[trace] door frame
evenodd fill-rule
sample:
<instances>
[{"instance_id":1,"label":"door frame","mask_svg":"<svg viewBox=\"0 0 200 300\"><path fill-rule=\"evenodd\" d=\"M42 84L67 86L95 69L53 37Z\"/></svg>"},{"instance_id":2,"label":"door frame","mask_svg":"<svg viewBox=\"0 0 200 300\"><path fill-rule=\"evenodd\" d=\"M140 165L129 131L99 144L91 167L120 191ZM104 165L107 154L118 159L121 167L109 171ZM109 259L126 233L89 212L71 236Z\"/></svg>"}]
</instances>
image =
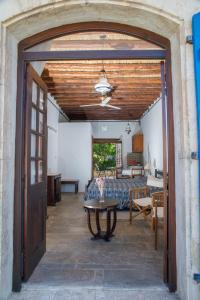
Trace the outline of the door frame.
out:
<instances>
[{"instance_id":1,"label":"door frame","mask_svg":"<svg viewBox=\"0 0 200 300\"><path fill-rule=\"evenodd\" d=\"M13 264L13 290L18 292L21 288L22 276L21 264L23 259L23 231L24 197L23 193L25 177L24 170L24 152L25 146L24 142L25 122L25 92L24 94L26 67L27 63L34 61L53 60L100 59L158 59L165 60L166 66L167 103L167 122L168 144L168 163L169 161L168 174L169 195L168 200L168 224L165 239L167 243L167 251L168 263L164 266L166 275L163 281L168 285L170 292L175 292L177 283L176 260L176 215L175 192L175 159L174 136L173 102L172 89L171 56L171 50L170 41L166 38L147 30L123 24L108 22L85 22L80 23L65 25L46 30L25 39L20 42L18 46L17 88L16 113L16 133L15 156L15 188L14 211L14 234L13 249L14 253ZM93 31L100 31L102 30L120 33L132 36L135 36L160 46L164 50L123 50L79 51L53 51L31 52L26 52L26 50L40 43L68 34Z\"/></svg>"}]
</instances>

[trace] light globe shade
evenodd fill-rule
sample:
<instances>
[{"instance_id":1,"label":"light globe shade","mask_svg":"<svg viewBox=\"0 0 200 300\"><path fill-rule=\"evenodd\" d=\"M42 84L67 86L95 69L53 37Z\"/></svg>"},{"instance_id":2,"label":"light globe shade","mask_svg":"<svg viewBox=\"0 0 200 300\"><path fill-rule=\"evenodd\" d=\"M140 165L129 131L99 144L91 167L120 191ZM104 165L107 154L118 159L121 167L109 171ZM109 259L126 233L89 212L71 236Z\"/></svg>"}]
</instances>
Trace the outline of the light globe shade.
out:
<instances>
[{"instance_id":1,"label":"light globe shade","mask_svg":"<svg viewBox=\"0 0 200 300\"><path fill-rule=\"evenodd\" d=\"M103 77L104 78L100 78L99 82L95 85L95 88L96 92L97 92L104 96L111 92L113 88L112 87L109 83L108 84L107 78Z\"/></svg>"}]
</instances>

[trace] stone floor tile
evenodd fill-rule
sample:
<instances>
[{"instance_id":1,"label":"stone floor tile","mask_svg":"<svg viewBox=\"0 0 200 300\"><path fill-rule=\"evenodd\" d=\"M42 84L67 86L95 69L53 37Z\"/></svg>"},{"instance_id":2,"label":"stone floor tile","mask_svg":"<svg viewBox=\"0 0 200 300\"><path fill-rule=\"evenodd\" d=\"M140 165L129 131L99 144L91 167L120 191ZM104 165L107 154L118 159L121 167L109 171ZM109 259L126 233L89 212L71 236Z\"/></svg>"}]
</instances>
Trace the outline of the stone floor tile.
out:
<instances>
[{"instance_id":1,"label":"stone floor tile","mask_svg":"<svg viewBox=\"0 0 200 300\"><path fill-rule=\"evenodd\" d=\"M139 267L132 270L105 270L104 273L104 286L109 287L135 288L137 287L141 288L142 287L161 286L165 284L162 283L161 277L157 274L152 274L150 268L149 270L142 268Z\"/></svg>"},{"instance_id":2,"label":"stone floor tile","mask_svg":"<svg viewBox=\"0 0 200 300\"><path fill-rule=\"evenodd\" d=\"M35 285L58 286L62 285L63 286L91 286L95 284L95 271L93 270L86 270L70 269L72 270L66 269L62 269L50 271L48 268L41 268L35 272L31 277L31 278L27 284L28 285Z\"/></svg>"},{"instance_id":3,"label":"stone floor tile","mask_svg":"<svg viewBox=\"0 0 200 300\"><path fill-rule=\"evenodd\" d=\"M54 300L96 300L96 294L95 290L86 290L78 291L74 290L74 291L63 290L56 293L53 299Z\"/></svg>"},{"instance_id":4,"label":"stone floor tile","mask_svg":"<svg viewBox=\"0 0 200 300\"><path fill-rule=\"evenodd\" d=\"M149 294L145 293L143 294L145 295L144 299L147 300L179 300L179 298L176 294L172 293L170 293L167 291L155 291L157 292L151 291Z\"/></svg>"},{"instance_id":5,"label":"stone floor tile","mask_svg":"<svg viewBox=\"0 0 200 300\"><path fill-rule=\"evenodd\" d=\"M127 214L127 220L118 220L116 228L115 235L109 243L102 240L92 241L87 225L86 216L81 203L82 195L68 194L62 194L62 201L57 204L56 207L48 207L47 234L47 251L32 275L28 283L24 284L24 288L20 294L14 294L12 299L24 299L53 300L59 299L82 300L133 300L156 300L162 297L161 299L168 300L176 299L170 294L166 293L162 279L162 231L159 232L159 244L158 251L154 251L154 234L151 229L150 224L142 219L135 219L131 226L128 221L128 211ZM151 293L146 289L158 287L162 290ZM102 224L105 226L105 220L101 219Z\"/></svg>"},{"instance_id":6,"label":"stone floor tile","mask_svg":"<svg viewBox=\"0 0 200 300\"><path fill-rule=\"evenodd\" d=\"M130 291L124 290L125 291L115 290L104 290L102 291L97 291L96 294L96 299L94 300L144 300L144 296L139 293L134 291Z\"/></svg>"},{"instance_id":7,"label":"stone floor tile","mask_svg":"<svg viewBox=\"0 0 200 300\"><path fill-rule=\"evenodd\" d=\"M55 292L53 291L45 290L47 291L42 290L38 291L39 290L28 290L18 293L13 293L10 299L11 300L45 300L54 300L54 298Z\"/></svg>"}]
</instances>

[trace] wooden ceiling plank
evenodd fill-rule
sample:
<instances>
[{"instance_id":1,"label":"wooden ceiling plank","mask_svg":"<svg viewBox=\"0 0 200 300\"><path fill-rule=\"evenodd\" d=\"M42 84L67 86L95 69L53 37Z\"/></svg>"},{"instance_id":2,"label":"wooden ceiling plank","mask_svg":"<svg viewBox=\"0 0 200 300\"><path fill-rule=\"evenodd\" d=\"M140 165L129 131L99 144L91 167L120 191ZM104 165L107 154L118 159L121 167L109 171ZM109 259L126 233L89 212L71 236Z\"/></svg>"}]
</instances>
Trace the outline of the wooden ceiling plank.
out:
<instances>
[{"instance_id":1,"label":"wooden ceiling plank","mask_svg":"<svg viewBox=\"0 0 200 300\"><path fill-rule=\"evenodd\" d=\"M148 78L150 77L142 78L137 78L132 77L134 78L117 78L109 80L112 85L116 84L125 83L131 84L132 83L136 83L140 84L141 83L152 84L157 83L158 85L161 81L160 78ZM94 79L76 78L71 78L53 77L55 78L49 77L42 77L42 78L46 83L50 82L59 83L70 83L74 84L83 83L87 84L91 83L94 85L98 82Z\"/></svg>"},{"instance_id":2,"label":"wooden ceiling plank","mask_svg":"<svg viewBox=\"0 0 200 300\"><path fill-rule=\"evenodd\" d=\"M88 66L72 65L74 66L68 65L52 66L48 66L45 68L49 71L66 71L70 73L77 72L83 72L98 73L100 72L102 68L102 64L98 64L100 65ZM127 72L125 71L130 72L132 71L137 72L159 71L160 69L160 65L153 66L143 65L145 66L138 65L140 66L133 65L129 65L125 66L121 65L112 65L114 66L109 65L103 68L107 71L105 72L116 72L122 70L120 71Z\"/></svg>"},{"instance_id":3,"label":"wooden ceiling plank","mask_svg":"<svg viewBox=\"0 0 200 300\"><path fill-rule=\"evenodd\" d=\"M69 100L71 99L78 100L82 100L90 102L91 101L98 101L98 99L101 100L101 96L99 95L90 95L89 99L88 99L83 95L84 96L78 95L74 95L73 97L69 95L67 98L67 96L64 92L63 94L51 94L57 99L65 99ZM125 96L124 94L123 96L117 95L113 95L112 98L113 102L115 100L122 100L122 101L126 99L127 100L131 101L135 99L139 99L137 100L144 99L151 99L160 94L158 93L154 93L156 94L148 95L138 94L134 95L132 94Z\"/></svg>"},{"instance_id":4,"label":"wooden ceiling plank","mask_svg":"<svg viewBox=\"0 0 200 300\"><path fill-rule=\"evenodd\" d=\"M159 71L160 69L160 64L151 65L147 64L143 65L129 64L120 65L122 64L113 64L105 65L107 66L101 64L87 65L73 64L75 65L69 64L62 64L54 65L56 64L51 65L47 64L45 66L44 72L48 70L49 71L59 71L78 72L89 72L94 73L99 72L102 68L103 66L106 71L106 72L119 71L119 70L124 71Z\"/></svg>"},{"instance_id":5,"label":"wooden ceiling plank","mask_svg":"<svg viewBox=\"0 0 200 300\"><path fill-rule=\"evenodd\" d=\"M58 87L48 87L48 91L54 93L52 92L63 93L69 93L73 95L74 94L86 94L84 95L91 94L89 95L94 94L94 90L90 88L83 88L85 87L80 88L77 90L78 86L77 88L66 88L62 86L60 88ZM127 89L124 87L122 88L118 87L113 93L117 94L132 93L137 93L144 92L144 94L148 94L155 93L159 91L160 91L160 87L150 87L152 88L147 87L143 86L145 87L133 88L135 87Z\"/></svg>"},{"instance_id":6,"label":"wooden ceiling plank","mask_svg":"<svg viewBox=\"0 0 200 300\"><path fill-rule=\"evenodd\" d=\"M119 71L121 70L117 71L106 72L108 80L109 80L112 78L121 78L121 77L125 78L129 77L132 78L136 77L140 78L141 77L150 77L148 78L155 77L159 77L160 79L160 72L156 70L157 71L141 71L143 70L137 71ZM48 77L55 77L70 78L68 77L80 78L84 77L85 78L93 78L97 80L100 78L99 73L100 72L93 72L95 73L85 71L79 72L70 72L66 71L59 70L55 71L50 71L48 75L50 76ZM45 78L45 76L41 76L44 78Z\"/></svg>"},{"instance_id":7,"label":"wooden ceiling plank","mask_svg":"<svg viewBox=\"0 0 200 300\"><path fill-rule=\"evenodd\" d=\"M100 103L101 99L100 95L94 92L94 86L98 81L99 77L99 73L102 68L102 60L94 61L81 61L51 62L46 64L42 77L48 86L48 90L63 110L68 115L71 120L85 120L90 119L99 120L121 120L139 119L146 109L159 97L161 84L160 75L160 61L153 62L145 61L138 62L134 61L125 63L121 61L104 61L104 66L106 70L108 79L112 85L117 87L112 95L111 105L119 106L122 110L116 110L99 107L83 108L80 107L81 104L87 104ZM78 43L70 43L74 45Z\"/></svg>"},{"instance_id":8,"label":"wooden ceiling plank","mask_svg":"<svg viewBox=\"0 0 200 300\"><path fill-rule=\"evenodd\" d=\"M56 95L63 94L67 97L76 96L76 95L78 96L82 95L82 97L91 97L89 96L96 97L100 97L100 95L96 93L91 92L87 92L83 90L80 90L76 92L74 91L70 91L66 89L67 90L59 89L53 90L52 88L51 93L52 95ZM116 96L124 96L122 97L137 95L153 95L157 94L160 90L159 89L155 90L147 91L140 89L141 90L130 91L132 92L120 91L116 90L113 94Z\"/></svg>"},{"instance_id":9,"label":"wooden ceiling plank","mask_svg":"<svg viewBox=\"0 0 200 300\"><path fill-rule=\"evenodd\" d=\"M94 90L94 85L92 84L74 84L62 83L46 82L48 89L61 89L73 90L77 91L77 89L82 89L86 90L88 89L89 91ZM118 91L130 90L141 89L139 88L146 90L157 89L159 88L160 90L161 85L160 83L148 84L148 85L145 83L131 83L124 85L119 85L117 88Z\"/></svg>"}]
</instances>

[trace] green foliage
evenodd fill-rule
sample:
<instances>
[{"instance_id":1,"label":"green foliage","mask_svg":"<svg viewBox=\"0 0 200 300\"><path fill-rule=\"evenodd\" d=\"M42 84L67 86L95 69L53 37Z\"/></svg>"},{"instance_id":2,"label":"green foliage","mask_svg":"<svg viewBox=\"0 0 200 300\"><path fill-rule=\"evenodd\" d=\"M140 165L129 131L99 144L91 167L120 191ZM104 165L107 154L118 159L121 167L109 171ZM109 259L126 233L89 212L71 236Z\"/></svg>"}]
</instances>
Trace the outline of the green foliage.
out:
<instances>
[{"instance_id":1,"label":"green foliage","mask_svg":"<svg viewBox=\"0 0 200 300\"><path fill-rule=\"evenodd\" d=\"M116 165L116 149L115 144L110 143L107 143L103 144L93 144L93 160L95 169L101 170L105 170L108 168L117 166Z\"/></svg>"}]
</instances>

